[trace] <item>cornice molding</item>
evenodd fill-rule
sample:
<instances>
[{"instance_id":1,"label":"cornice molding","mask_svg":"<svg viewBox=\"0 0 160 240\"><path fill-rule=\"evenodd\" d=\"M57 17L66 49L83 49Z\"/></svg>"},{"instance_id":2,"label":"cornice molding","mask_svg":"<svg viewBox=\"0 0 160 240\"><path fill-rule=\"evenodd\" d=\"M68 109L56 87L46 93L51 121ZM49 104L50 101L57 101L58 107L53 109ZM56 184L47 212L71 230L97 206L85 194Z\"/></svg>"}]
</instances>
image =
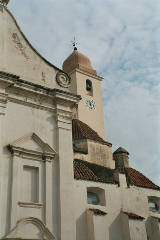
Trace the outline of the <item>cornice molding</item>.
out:
<instances>
[{"instance_id":1,"label":"cornice molding","mask_svg":"<svg viewBox=\"0 0 160 240\"><path fill-rule=\"evenodd\" d=\"M33 208L42 208L43 206L43 204L41 203L27 202L25 202L19 201L18 204L20 207Z\"/></svg>"},{"instance_id":2,"label":"cornice molding","mask_svg":"<svg viewBox=\"0 0 160 240\"><path fill-rule=\"evenodd\" d=\"M2 93L0 93L0 115L5 115L7 104L8 98L8 94Z\"/></svg>"},{"instance_id":3,"label":"cornice molding","mask_svg":"<svg viewBox=\"0 0 160 240\"><path fill-rule=\"evenodd\" d=\"M35 160L36 161L47 162L45 161L51 162L54 158L56 154L46 153L41 152L27 149L23 148L10 145L7 146L7 147L10 152L14 155L13 156L19 157L21 159Z\"/></svg>"},{"instance_id":4,"label":"cornice molding","mask_svg":"<svg viewBox=\"0 0 160 240\"><path fill-rule=\"evenodd\" d=\"M55 108L53 104L53 108L52 106L48 106L44 104L44 105L36 103L35 103L33 99L29 98L29 97L24 100L24 97L21 97L21 99L19 99L12 97L8 97L8 101L19 104L26 106L32 107L34 108L41 109L46 111L55 112Z\"/></svg>"},{"instance_id":5,"label":"cornice molding","mask_svg":"<svg viewBox=\"0 0 160 240\"><path fill-rule=\"evenodd\" d=\"M38 93L38 92L46 94L51 96L55 96L56 93L63 94L67 96L74 97L78 99L79 101L81 98L81 96L79 95L74 94L67 91L65 91L60 89L44 87L44 86L30 82L27 81L22 79L18 76L10 73L5 73L7 72L0 71L0 79L1 81L6 80L10 81L14 83L14 85L20 86L21 88L25 87L29 88L33 90L33 91Z\"/></svg>"},{"instance_id":6,"label":"cornice molding","mask_svg":"<svg viewBox=\"0 0 160 240\"><path fill-rule=\"evenodd\" d=\"M70 106L75 104L79 102L81 100L81 96L59 89L54 88L54 89L49 88L33 83L22 80L19 76L4 72L0 71L0 82L3 82L3 87L8 94L8 101L37 108L50 111L55 111L55 107L54 105L55 103L62 104L66 106ZM36 103L32 96L37 96L37 101ZM50 100L50 104L46 103Z\"/></svg>"},{"instance_id":7,"label":"cornice molding","mask_svg":"<svg viewBox=\"0 0 160 240\"><path fill-rule=\"evenodd\" d=\"M54 158L56 154L55 150L52 148L39 137L34 133L33 133L26 135L18 139L11 144L10 143L7 147L12 154L20 158L25 158L31 160L42 161L46 162L45 161L51 162ZM30 149L27 149L23 147L20 146L26 143L24 142L30 141L28 140L32 140L40 147L41 151L34 150Z\"/></svg>"}]
</instances>

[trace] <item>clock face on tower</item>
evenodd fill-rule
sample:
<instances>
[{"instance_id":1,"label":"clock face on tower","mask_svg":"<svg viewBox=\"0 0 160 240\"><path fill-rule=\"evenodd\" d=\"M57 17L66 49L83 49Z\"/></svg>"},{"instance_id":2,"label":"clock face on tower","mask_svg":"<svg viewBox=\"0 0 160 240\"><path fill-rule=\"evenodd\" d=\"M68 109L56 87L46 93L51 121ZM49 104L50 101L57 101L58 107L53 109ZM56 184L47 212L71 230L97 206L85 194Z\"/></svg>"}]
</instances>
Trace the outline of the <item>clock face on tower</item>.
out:
<instances>
[{"instance_id":1,"label":"clock face on tower","mask_svg":"<svg viewBox=\"0 0 160 240\"><path fill-rule=\"evenodd\" d=\"M88 99L87 101L86 99L86 104L90 110L94 110L95 108L95 104L94 100L92 100Z\"/></svg>"}]
</instances>

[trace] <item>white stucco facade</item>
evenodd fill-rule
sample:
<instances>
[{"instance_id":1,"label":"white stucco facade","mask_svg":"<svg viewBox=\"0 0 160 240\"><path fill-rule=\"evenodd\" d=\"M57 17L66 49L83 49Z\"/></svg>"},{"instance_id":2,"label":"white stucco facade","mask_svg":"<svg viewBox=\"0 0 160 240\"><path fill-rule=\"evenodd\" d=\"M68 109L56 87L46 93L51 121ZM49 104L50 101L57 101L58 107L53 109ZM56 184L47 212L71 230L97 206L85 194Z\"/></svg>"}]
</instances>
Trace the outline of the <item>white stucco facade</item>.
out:
<instances>
[{"instance_id":1,"label":"white stucco facade","mask_svg":"<svg viewBox=\"0 0 160 240\"><path fill-rule=\"evenodd\" d=\"M104 140L104 125L101 86L101 77L77 69L69 74L49 63L31 46L18 26L14 18L5 6L0 2L0 133L0 239L25 239L88 240L158 240L160 236L160 189L155 185L148 187L139 186L129 181L126 172L116 167L123 165L128 157L128 152L119 153L121 158L118 165L112 153L112 145ZM75 115L78 119L87 124L94 130L89 130L92 138L83 138L83 132L77 133L82 135L79 139L73 139L72 120ZM93 112L85 106L87 98L93 98L99 108ZM95 193L99 200L98 204L88 204L87 192ZM89 96L85 88L86 79L92 80L93 95ZM155 211L149 210L149 198L156 201L159 208ZM108 181L101 179L101 175L95 175L94 169L100 169ZM74 167L74 159L78 159L78 167ZM98 140L93 140L94 136L99 136ZM88 164L85 169L84 163ZM81 172L77 174L76 170ZM108 176L105 175L108 170Z\"/></svg>"}]
</instances>

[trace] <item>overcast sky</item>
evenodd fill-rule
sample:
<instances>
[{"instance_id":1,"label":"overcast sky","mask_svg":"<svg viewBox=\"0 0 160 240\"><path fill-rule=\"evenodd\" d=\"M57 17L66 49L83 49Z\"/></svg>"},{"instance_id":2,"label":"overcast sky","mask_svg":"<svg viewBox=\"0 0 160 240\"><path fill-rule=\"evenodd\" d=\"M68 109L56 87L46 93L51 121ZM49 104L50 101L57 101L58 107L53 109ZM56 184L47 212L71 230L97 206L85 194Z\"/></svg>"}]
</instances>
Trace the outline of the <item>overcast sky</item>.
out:
<instances>
[{"instance_id":1,"label":"overcast sky","mask_svg":"<svg viewBox=\"0 0 160 240\"><path fill-rule=\"evenodd\" d=\"M103 98L106 132L107 140L113 143L113 151L121 145L130 152L130 165L142 172L156 183L160 185L160 26L160 0L55 0L10 0L8 7L14 15L23 32L31 43L44 57L55 65L61 68L63 61L72 51L71 41L75 35L79 44L78 47L79 51L86 55L91 59L93 67L97 70L98 74L104 77L103 86Z\"/></svg>"}]
</instances>

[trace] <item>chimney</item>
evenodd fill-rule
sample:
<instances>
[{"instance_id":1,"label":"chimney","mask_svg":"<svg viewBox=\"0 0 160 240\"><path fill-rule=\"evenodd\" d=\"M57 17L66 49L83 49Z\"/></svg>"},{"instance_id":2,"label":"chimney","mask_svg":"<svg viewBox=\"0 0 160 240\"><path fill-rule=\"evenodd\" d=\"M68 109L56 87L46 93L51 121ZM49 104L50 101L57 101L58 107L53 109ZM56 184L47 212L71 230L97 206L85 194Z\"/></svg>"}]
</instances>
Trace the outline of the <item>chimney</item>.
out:
<instances>
[{"instance_id":1,"label":"chimney","mask_svg":"<svg viewBox=\"0 0 160 240\"><path fill-rule=\"evenodd\" d=\"M120 147L113 153L113 158L115 161L115 167L116 169L121 168L119 169L123 168L127 168L131 167L129 165L129 154L124 148Z\"/></svg>"}]
</instances>

